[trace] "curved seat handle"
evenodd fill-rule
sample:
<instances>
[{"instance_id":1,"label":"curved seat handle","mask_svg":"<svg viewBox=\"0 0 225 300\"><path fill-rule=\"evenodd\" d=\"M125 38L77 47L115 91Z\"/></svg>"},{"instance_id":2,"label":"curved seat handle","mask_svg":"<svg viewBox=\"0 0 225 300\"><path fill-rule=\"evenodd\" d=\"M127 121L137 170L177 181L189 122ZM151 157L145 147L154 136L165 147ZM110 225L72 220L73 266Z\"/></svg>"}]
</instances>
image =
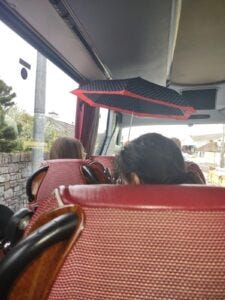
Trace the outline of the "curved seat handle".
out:
<instances>
[{"instance_id":1,"label":"curved seat handle","mask_svg":"<svg viewBox=\"0 0 225 300\"><path fill-rule=\"evenodd\" d=\"M88 183L97 184L99 184L99 182L95 175L94 176L93 172L89 166L85 165L84 164L81 168L86 178Z\"/></svg>"},{"instance_id":2,"label":"curved seat handle","mask_svg":"<svg viewBox=\"0 0 225 300\"><path fill-rule=\"evenodd\" d=\"M21 209L12 215L7 224L7 226L5 226L4 233L3 244L5 254L6 253L21 239L28 224L33 214L33 212L27 208L21 208Z\"/></svg>"},{"instance_id":3,"label":"curved seat handle","mask_svg":"<svg viewBox=\"0 0 225 300\"><path fill-rule=\"evenodd\" d=\"M112 177L107 167L106 169L102 164L97 161L93 161L89 163L81 166L81 171L84 175L88 184L112 184Z\"/></svg>"},{"instance_id":4,"label":"curved seat handle","mask_svg":"<svg viewBox=\"0 0 225 300\"><path fill-rule=\"evenodd\" d=\"M64 244L58 242L67 241L76 233L81 222L81 218L77 212L77 214L73 212L65 212L61 215L56 217L47 223L37 229L28 236L22 240L13 248L10 251L0 263L0 291L1 299L7 299L7 295L13 291L12 287L14 282L20 280L21 274L27 267L30 263L35 264L35 260L39 255L43 256L47 250L56 249L56 251L50 252L44 260L44 262L40 260L40 267L37 263L36 265L42 269L44 267L50 282L46 284L46 279L44 274L41 274L40 280L44 279L42 285L46 287L49 287L54 279L62 263L61 256L58 248L50 247L58 243L60 250ZM38 299L38 297L33 297L27 296L23 293L33 293L39 288L38 281L35 283L36 287L32 286L32 278L31 281L31 291L26 291L20 287L19 294L17 290L17 299ZM48 273L48 262L51 270L51 260L54 260L54 269L52 273ZM32 274L36 273L36 269L30 273ZM62 252L66 251L64 246ZM56 265L59 261L59 266ZM50 291L45 291L46 294ZM31 276L29 274L26 278ZM35 223L34 228L37 226ZM21 292L21 298L19 297ZM65 259L65 254L63 258ZM67 243L66 248L67 250Z\"/></svg>"},{"instance_id":5,"label":"curved seat handle","mask_svg":"<svg viewBox=\"0 0 225 300\"><path fill-rule=\"evenodd\" d=\"M31 203L35 201L39 188L41 185L47 173L49 166L43 166L31 175L28 179L26 183L26 192L28 199L29 202Z\"/></svg>"}]
</instances>

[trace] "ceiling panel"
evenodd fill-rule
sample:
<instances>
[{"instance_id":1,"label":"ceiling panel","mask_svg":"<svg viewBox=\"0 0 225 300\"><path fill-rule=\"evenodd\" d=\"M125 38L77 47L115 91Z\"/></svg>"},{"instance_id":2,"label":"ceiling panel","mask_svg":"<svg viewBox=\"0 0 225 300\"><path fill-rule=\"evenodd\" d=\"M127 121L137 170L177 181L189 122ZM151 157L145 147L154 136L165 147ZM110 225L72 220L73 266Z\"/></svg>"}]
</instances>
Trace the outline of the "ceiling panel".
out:
<instances>
[{"instance_id":1,"label":"ceiling panel","mask_svg":"<svg viewBox=\"0 0 225 300\"><path fill-rule=\"evenodd\" d=\"M225 0L183 0L182 5L179 28L170 78L172 83L184 85L204 84L225 81Z\"/></svg>"},{"instance_id":2,"label":"ceiling panel","mask_svg":"<svg viewBox=\"0 0 225 300\"><path fill-rule=\"evenodd\" d=\"M79 25L82 32L88 42L96 52L110 73L112 78L116 79L123 78L141 76L153 82L165 85L167 68L171 15L172 1L156 0L96 0L92 1L86 0L67 0L63 2L67 4L68 9L73 16L75 21Z\"/></svg>"}]
</instances>

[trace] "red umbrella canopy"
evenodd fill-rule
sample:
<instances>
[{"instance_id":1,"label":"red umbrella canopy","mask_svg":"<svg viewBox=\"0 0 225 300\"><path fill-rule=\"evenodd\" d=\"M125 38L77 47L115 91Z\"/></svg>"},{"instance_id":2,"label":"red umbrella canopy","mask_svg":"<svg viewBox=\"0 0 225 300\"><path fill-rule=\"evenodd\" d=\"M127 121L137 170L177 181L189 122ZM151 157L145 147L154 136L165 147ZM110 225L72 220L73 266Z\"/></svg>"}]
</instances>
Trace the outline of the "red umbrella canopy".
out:
<instances>
[{"instance_id":1,"label":"red umbrella canopy","mask_svg":"<svg viewBox=\"0 0 225 300\"><path fill-rule=\"evenodd\" d=\"M135 78L116 80L96 80L80 86L81 87L71 92L76 95L85 102L94 107L104 107L115 111L128 113L140 116L162 118L170 118L182 120L185 120L196 110L190 106L182 96L176 91L150 82L139 77Z\"/></svg>"}]
</instances>

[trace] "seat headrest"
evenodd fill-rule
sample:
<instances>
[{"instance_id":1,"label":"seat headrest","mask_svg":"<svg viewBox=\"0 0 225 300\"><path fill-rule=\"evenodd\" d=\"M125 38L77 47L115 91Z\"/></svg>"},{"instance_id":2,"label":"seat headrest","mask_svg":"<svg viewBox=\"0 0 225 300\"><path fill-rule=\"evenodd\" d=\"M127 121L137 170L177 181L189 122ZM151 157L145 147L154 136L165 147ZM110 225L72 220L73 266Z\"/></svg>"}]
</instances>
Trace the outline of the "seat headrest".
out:
<instances>
[{"instance_id":1,"label":"seat headrest","mask_svg":"<svg viewBox=\"0 0 225 300\"><path fill-rule=\"evenodd\" d=\"M199 185L78 185L74 186L67 186L69 187L62 186L57 189L57 193L64 204L74 203L79 204L82 206L101 207L113 207L141 209L166 209L205 210L225 209L225 188L219 187L212 187Z\"/></svg>"}]
</instances>

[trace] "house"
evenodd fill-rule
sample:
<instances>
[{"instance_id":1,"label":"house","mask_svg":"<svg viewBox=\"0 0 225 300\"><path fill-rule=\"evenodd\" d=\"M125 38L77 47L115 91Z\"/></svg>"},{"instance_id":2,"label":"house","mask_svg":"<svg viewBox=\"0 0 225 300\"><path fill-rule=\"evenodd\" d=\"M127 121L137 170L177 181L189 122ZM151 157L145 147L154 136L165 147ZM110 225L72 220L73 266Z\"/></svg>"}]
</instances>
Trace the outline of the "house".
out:
<instances>
[{"instance_id":1,"label":"house","mask_svg":"<svg viewBox=\"0 0 225 300\"><path fill-rule=\"evenodd\" d=\"M219 134L209 134L194 136L191 138L195 141L198 155L204 162L216 167L220 166L221 161L222 141L223 137L222 133L217 133Z\"/></svg>"}]
</instances>

